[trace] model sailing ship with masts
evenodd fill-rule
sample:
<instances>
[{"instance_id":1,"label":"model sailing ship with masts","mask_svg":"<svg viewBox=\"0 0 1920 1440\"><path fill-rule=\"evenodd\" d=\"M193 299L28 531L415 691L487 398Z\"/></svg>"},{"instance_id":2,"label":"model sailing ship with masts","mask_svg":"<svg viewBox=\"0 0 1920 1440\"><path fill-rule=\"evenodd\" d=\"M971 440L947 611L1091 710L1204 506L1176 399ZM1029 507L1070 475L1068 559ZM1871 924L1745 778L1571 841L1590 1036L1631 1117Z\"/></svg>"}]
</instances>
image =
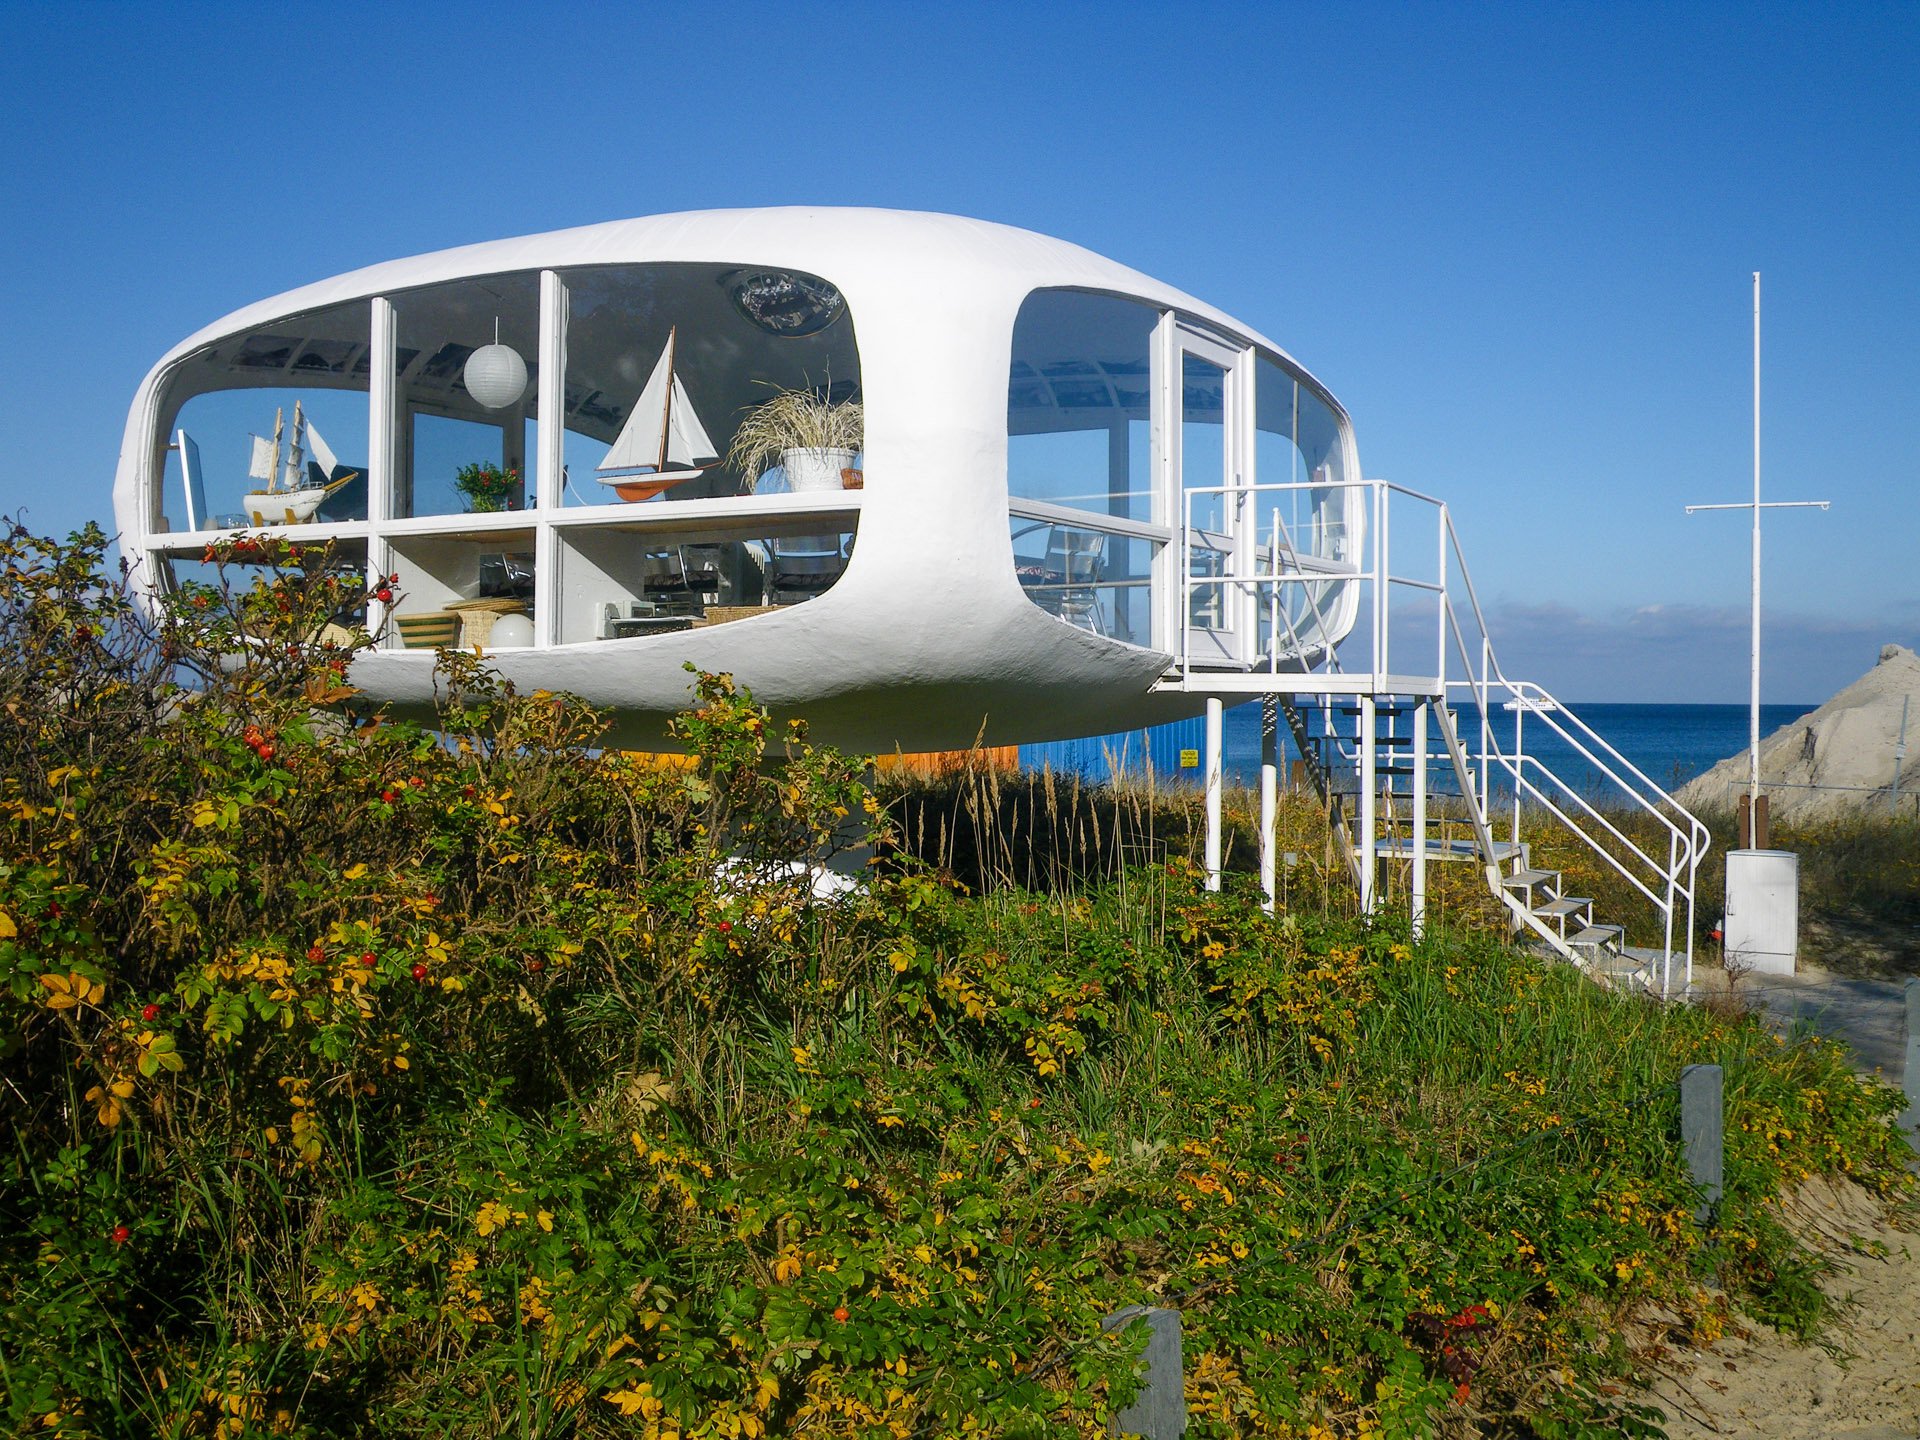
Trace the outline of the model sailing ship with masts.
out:
<instances>
[{"instance_id":1,"label":"model sailing ship with masts","mask_svg":"<svg viewBox=\"0 0 1920 1440\"><path fill-rule=\"evenodd\" d=\"M323 500L357 477L358 471L316 481L309 477L305 454L308 449L323 476L330 477L339 469L338 460L317 429L305 419L302 404L296 400L290 435L286 429L284 409L277 409L272 441L256 435L249 436L252 445L248 477L264 483L243 495L244 508L252 524L263 526L297 525L313 520Z\"/></svg>"}]
</instances>

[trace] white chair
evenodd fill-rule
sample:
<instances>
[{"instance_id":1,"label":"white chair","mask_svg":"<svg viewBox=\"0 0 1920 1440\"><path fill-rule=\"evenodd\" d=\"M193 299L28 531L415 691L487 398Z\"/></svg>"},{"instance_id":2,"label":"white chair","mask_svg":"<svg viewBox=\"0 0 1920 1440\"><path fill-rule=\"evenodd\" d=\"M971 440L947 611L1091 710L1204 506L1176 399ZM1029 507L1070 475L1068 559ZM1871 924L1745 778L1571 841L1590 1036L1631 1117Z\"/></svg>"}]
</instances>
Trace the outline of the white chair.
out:
<instances>
[{"instance_id":1,"label":"white chair","mask_svg":"<svg viewBox=\"0 0 1920 1440\"><path fill-rule=\"evenodd\" d=\"M1044 607L1069 623L1103 636L1107 632L1097 587L1105 557L1107 538L1105 533L1055 525L1051 530L1045 564L1045 582L1039 593Z\"/></svg>"}]
</instances>

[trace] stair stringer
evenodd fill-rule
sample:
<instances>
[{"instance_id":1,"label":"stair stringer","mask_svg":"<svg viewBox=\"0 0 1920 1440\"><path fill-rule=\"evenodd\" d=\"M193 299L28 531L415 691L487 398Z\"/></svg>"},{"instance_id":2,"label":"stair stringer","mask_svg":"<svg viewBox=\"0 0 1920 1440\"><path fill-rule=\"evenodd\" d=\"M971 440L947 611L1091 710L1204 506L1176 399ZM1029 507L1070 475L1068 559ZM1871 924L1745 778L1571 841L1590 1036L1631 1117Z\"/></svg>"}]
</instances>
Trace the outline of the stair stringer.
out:
<instances>
[{"instance_id":1,"label":"stair stringer","mask_svg":"<svg viewBox=\"0 0 1920 1440\"><path fill-rule=\"evenodd\" d=\"M1488 823L1449 709L1443 703L1434 703L1431 708L1462 795L1466 800L1485 879L1490 891L1509 911L1517 928L1525 926L1555 952L1579 968L1586 969L1586 959L1542 921L1525 902L1503 883L1499 859Z\"/></svg>"}]
</instances>

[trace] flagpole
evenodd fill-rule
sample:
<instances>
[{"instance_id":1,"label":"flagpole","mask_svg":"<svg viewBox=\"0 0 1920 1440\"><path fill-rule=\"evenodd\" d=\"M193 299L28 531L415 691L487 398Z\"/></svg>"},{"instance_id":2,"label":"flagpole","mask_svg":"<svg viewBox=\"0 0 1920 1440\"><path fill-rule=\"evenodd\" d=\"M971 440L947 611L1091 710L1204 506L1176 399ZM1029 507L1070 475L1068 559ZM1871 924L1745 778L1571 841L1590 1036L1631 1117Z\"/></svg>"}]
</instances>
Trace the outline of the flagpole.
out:
<instances>
[{"instance_id":1,"label":"flagpole","mask_svg":"<svg viewBox=\"0 0 1920 1440\"><path fill-rule=\"evenodd\" d=\"M1761 496L1761 275L1752 271L1753 359L1753 488L1751 501L1689 505L1684 508L1687 515L1702 511L1750 509L1751 515L1750 718L1749 751L1749 799L1754 815L1752 835L1757 837L1760 790L1760 681L1762 573L1761 529L1762 510L1780 508L1829 508L1828 501L1763 502Z\"/></svg>"}]
</instances>

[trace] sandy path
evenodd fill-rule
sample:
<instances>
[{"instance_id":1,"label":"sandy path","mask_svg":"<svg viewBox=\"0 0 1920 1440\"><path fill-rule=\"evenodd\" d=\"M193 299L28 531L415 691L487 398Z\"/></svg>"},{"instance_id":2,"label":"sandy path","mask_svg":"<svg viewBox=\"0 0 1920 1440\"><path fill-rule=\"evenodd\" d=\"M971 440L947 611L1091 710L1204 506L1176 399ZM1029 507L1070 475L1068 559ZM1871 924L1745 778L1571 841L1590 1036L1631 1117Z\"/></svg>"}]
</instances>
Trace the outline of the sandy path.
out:
<instances>
[{"instance_id":1,"label":"sandy path","mask_svg":"<svg viewBox=\"0 0 1920 1440\"><path fill-rule=\"evenodd\" d=\"M1913 1440L1920 1435L1920 1228L1902 1230L1880 1222L1875 1202L1857 1187L1811 1182L1788 1207L1790 1221L1834 1256L1836 1268L1822 1283L1839 1312L1821 1341L1804 1345L1759 1325L1744 1325L1704 1351L1669 1351L1655 1363L1661 1378L1651 1388L1651 1400L1666 1412L1671 1440L1724 1436L1787 1440L1791 1437L1849 1437L1853 1440ZM1884 1247L1884 1255L1854 1252L1846 1241L1855 1234Z\"/></svg>"},{"instance_id":2,"label":"sandy path","mask_svg":"<svg viewBox=\"0 0 1920 1440\"><path fill-rule=\"evenodd\" d=\"M1813 1182L1785 1207L1790 1224L1831 1257L1835 1269L1821 1282L1837 1309L1829 1330L1816 1342L1805 1345L1760 1325L1744 1323L1704 1352L1686 1350L1661 1353L1650 1398L1666 1412L1671 1440L1727 1435L1772 1440L1802 1437L1847 1437L1851 1440L1920 1440L1920 1219L1905 1216L1899 1226L1885 1224L1874 1201L1856 1187ZM1899 1085L1904 1059L1903 981L1851 978L1803 965L1796 976L1749 976L1737 983L1738 992L1784 1030L1798 1021L1851 1046L1860 1070ZM1725 989L1722 971L1695 971L1706 989ZM1866 1254L1851 1243L1855 1236L1866 1242Z\"/></svg>"}]
</instances>

